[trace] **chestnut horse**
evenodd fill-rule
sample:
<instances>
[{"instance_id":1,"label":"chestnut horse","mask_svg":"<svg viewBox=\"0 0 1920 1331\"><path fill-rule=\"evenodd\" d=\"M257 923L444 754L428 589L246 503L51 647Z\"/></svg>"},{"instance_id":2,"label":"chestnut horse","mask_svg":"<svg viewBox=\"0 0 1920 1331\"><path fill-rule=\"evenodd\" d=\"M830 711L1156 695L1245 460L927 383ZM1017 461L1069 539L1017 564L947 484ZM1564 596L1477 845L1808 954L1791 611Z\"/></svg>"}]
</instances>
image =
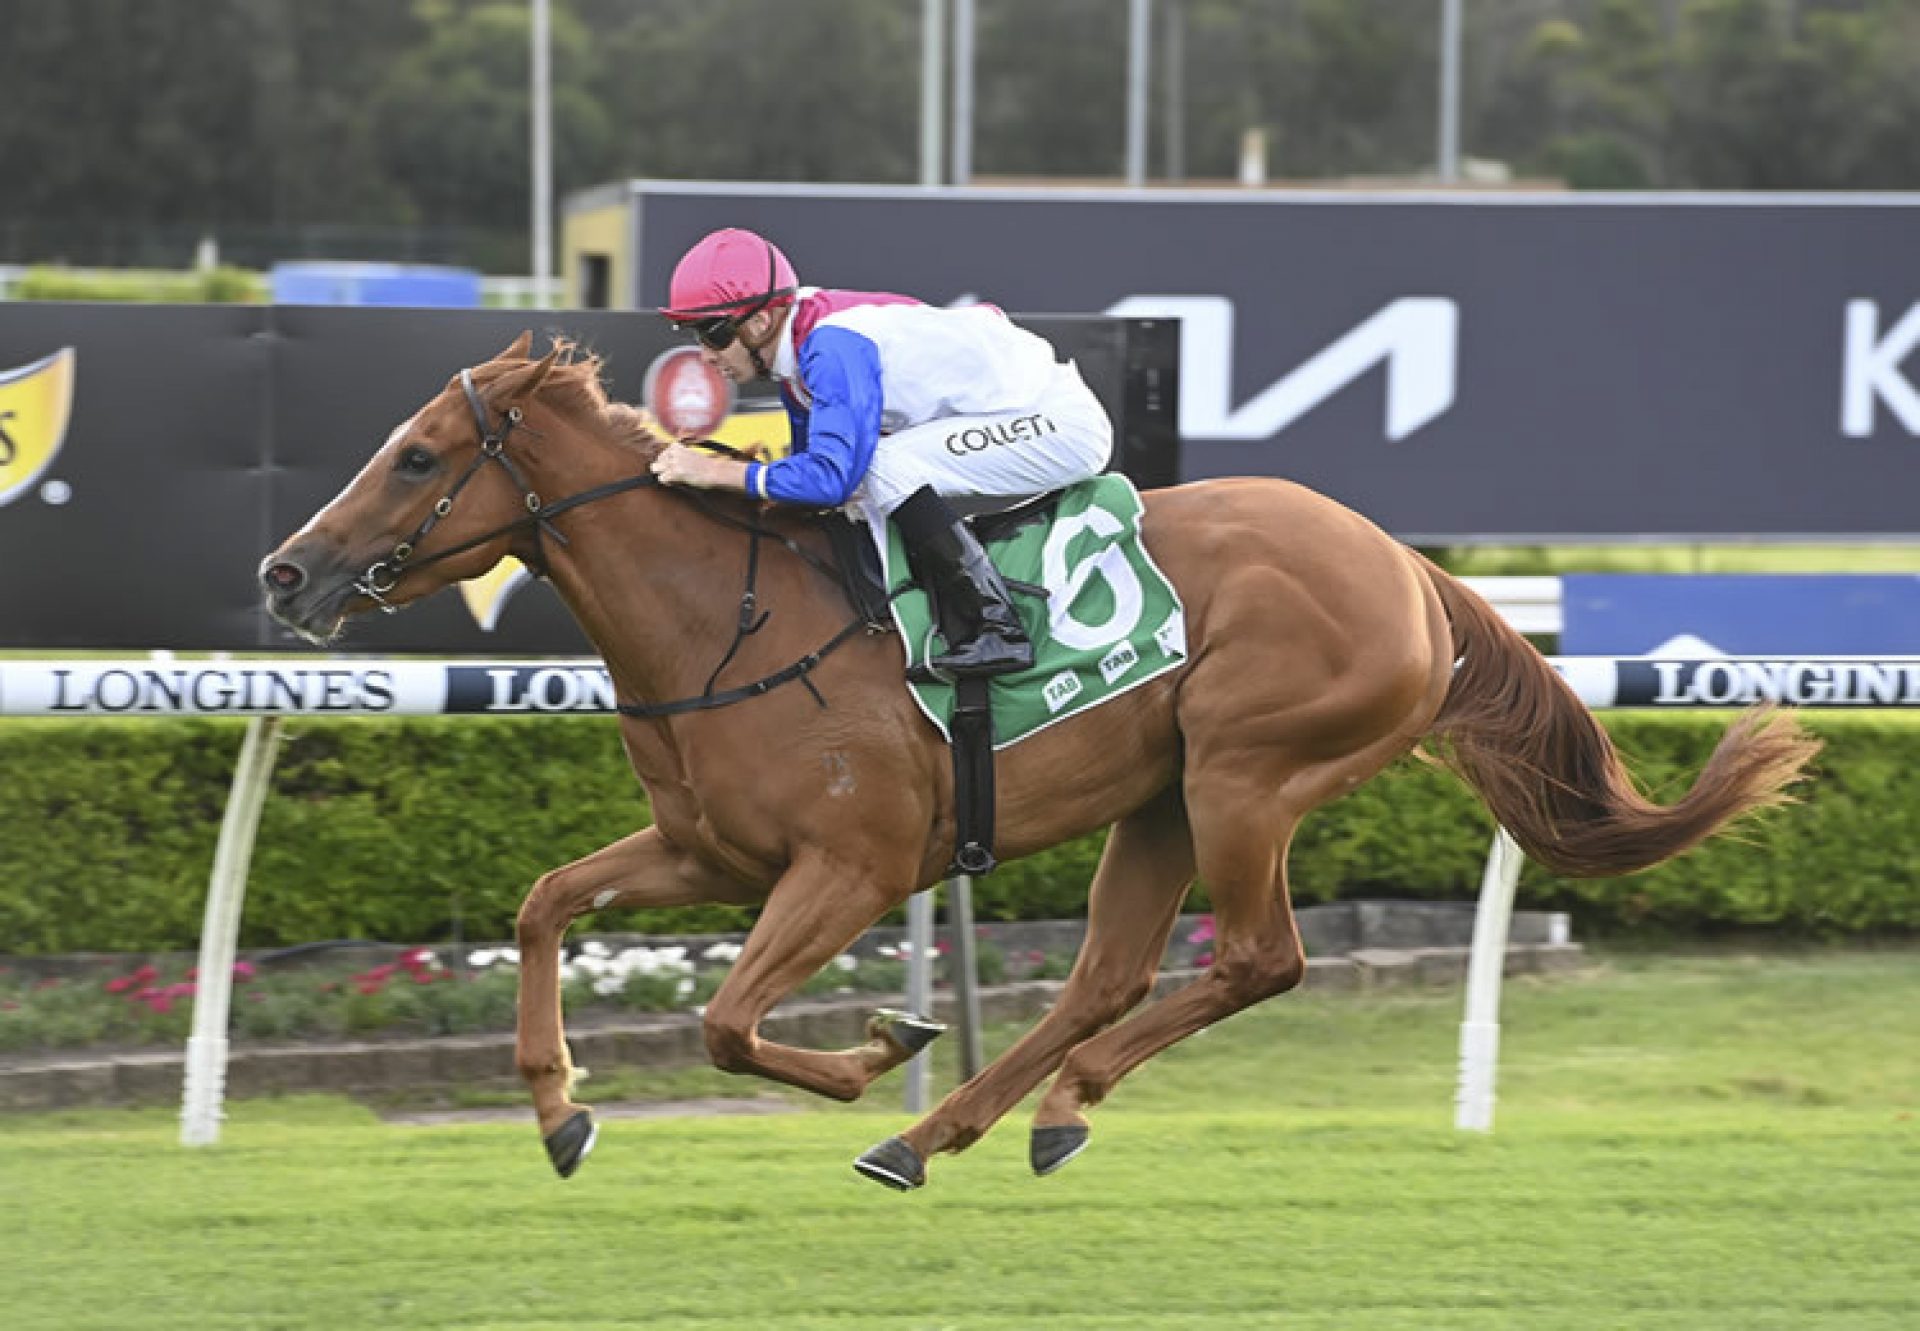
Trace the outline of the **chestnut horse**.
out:
<instances>
[{"instance_id":1,"label":"chestnut horse","mask_svg":"<svg viewBox=\"0 0 1920 1331\"><path fill-rule=\"evenodd\" d=\"M1640 870L1694 846L1738 814L1779 801L1817 747L1788 714L1753 711L1735 720L1685 797L1664 808L1638 793L1602 728L1544 659L1464 585L1340 504L1282 480L1233 478L1147 494L1144 539L1184 601L1190 659L1181 667L998 754L996 851L1009 861L1107 826L1112 831L1090 889L1086 942L1056 1004L1026 1036L911 1127L863 1155L855 1167L894 1188L919 1186L932 1155L963 1150L1056 1070L1034 1118L1032 1166L1047 1174L1087 1144L1088 1114L1131 1069L1187 1035L1300 983L1306 966L1285 880L1288 843L1307 812L1357 787L1421 741L1473 787L1531 858L1564 875L1609 876ZM775 676L836 640L852 615L839 587L820 570L828 546L815 516L653 485L646 466L660 444L636 410L606 400L596 358L576 359L564 343L536 361L529 336L458 378L396 429L346 489L265 560L259 572L271 614L313 641L331 641L350 615L412 601L514 555L545 573L602 654L623 704L664 703ZM907 695L898 635L854 633L817 661L804 687L775 687L734 705L620 719L630 764L650 797L655 824L538 879L517 916L521 964L516 1057L555 1168L570 1175L594 1140L591 1113L572 1103L559 978L561 940L570 922L587 911L724 902L762 907L749 940L703 1017L713 1063L850 1101L939 1030L898 1013L877 1016L863 1045L830 1053L780 1045L757 1033L766 1012L949 865L955 831L949 751ZM1203 976L1141 1009L1183 899L1197 877L1212 896L1216 957ZM760 561L758 602L772 612L759 633L736 636L751 524L777 535ZM732 643L740 649L716 684L707 683Z\"/></svg>"}]
</instances>

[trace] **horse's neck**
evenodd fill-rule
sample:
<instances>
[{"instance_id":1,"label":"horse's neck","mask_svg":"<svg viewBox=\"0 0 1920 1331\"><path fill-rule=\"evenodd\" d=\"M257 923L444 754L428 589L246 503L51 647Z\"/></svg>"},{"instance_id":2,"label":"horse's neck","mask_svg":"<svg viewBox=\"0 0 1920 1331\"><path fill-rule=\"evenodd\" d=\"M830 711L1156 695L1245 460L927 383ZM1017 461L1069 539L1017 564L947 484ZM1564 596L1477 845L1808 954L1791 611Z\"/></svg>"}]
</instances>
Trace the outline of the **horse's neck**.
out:
<instances>
[{"instance_id":1,"label":"horse's neck","mask_svg":"<svg viewBox=\"0 0 1920 1331\"><path fill-rule=\"evenodd\" d=\"M748 520L746 506L727 499L703 498L705 513L685 496L648 488L582 507L561 522L569 543L546 542L551 582L607 664L622 701L662 702L700 694L736 637L747 570L748 534L711 515L716 511ZM793 556L763 539L756 597L763 609L778 604L778 631L755 635L738 666L729 669L742 683L787 663L762 661L769 650L784 650L796 629L804 645L791 648L794 658L812 649L819 599L796 581Z\"/></svg>"}]
</instances>

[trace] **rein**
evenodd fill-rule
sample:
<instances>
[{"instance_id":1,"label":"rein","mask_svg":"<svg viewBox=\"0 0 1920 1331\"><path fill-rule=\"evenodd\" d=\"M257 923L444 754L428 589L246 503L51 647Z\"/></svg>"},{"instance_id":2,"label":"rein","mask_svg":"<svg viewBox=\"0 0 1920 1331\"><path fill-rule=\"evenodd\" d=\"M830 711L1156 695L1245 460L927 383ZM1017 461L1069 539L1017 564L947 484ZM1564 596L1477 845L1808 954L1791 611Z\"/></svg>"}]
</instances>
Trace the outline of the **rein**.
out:
<instances>
[{"instance_id":1,"label":"rein","mask_svg":"<svg viewBox=\"0 0 1920 1331\"><path fill-rule=\"evenodd\" d=\"M399 609L384 599L405 573L417 571L516 532L533 528L536 539L535 573L544 578L547 572L538 542L547 533L564 548L571 543L551 522L559 514L629 491L661 485L649 471L605 484L544 504L504 449L509 434L524 421L519 407L509 408L497 432L468 369L459 378L482 439L480 452L410 536L398 543L389 556L370 565L351 586L390 614ZM799 680L823 710L828 704L808 676L822 660L862 630L885 631L859 614L821 647L780 670L751 683L715 694L714 686L747 637L762 629L772 611L757 611L757 580L761 537L770 537L835 583L842 579L842 570L784 534L717 509L694 490L682 496L709 519L749 533L749 560L734 638L700 695L657 704L615 703L620 715L648 719L719 708L760 696L784 684ZM488 461L499 463L522 494L527 514L479 535L414 561L419 544L451 510L455 499ZM709 439L701 445L742 461L752 460L739 450Z\"/></svg>"}]
</instances>

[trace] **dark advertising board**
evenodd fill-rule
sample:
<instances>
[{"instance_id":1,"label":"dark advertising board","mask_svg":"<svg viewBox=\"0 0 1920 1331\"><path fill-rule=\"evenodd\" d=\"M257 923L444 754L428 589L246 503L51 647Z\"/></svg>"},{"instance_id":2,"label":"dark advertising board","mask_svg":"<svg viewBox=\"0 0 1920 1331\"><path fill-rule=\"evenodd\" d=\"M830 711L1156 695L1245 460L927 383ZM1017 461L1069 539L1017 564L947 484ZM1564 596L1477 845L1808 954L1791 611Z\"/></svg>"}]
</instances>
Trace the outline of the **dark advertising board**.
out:
<instances>
[{"instance_id":1,"label":"dark advertising board","mask_svg":"<svg viewBox=\"0 0 1920 1331\"><path fill-rule=\"evenodd\" d=\"M0 303L0 561L0 647L35 649L279 650L301 646L263 614L254 573L261 559L341 490L393 431L463 368L487 361L529 329L541 347L562 336L602 356L609 392L618 400L639 402L646 370L659 353L680 342L658 318L640 313L269 307L190 307ZM583 653L589 645L551 591L521 574L465 585L391 616L361 615L340 647L352 651L544 656ZM1146 485L1171 480L1177 329L1165 321L1043 317L1021 320L1076 360L1115 417L1121 442L1116 460ZM779 410L766 400L742 407Z\"/></svg>"},{"instance_id":2,"label":"dark advertising board","mask_svg":"<svg viewBox=\"0 0 1920 1331\"><path fill-rule=\"evenodd\" d=\"M974 296L1017 309L1178 317L1183 321L1180 383L1183 478L1267 474L1293 478L1354 506L1405 540L1436 543L1506 540L1912 538L1920 528L1920 269L1913 263L1920 196L1767 196L1381 195L739 186L635 182L638 300L658 301L677 255L708 229L728 224L760 229L786 247L805 282L908 291L934 302Z\"/></svg>"}]
</instances>

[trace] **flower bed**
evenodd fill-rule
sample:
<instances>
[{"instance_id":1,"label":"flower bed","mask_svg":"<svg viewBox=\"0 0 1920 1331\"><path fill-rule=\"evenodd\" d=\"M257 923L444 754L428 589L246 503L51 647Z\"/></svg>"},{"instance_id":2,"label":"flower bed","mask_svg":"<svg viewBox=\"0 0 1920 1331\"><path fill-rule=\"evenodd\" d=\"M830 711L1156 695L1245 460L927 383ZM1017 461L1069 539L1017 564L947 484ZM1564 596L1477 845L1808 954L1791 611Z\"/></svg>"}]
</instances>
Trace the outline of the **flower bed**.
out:
<instances>
[{"instance_id":1,"label":"flower bed","mask_svg":"<svg viewBox=\"0 0 1920 1331\"><path fill-rule=\"evenodd\" d=\"M456 949L415 947L373 966L234 964L230 1028L236 1040L327 1040L474 1034L514 1028L519 954L511 947ZM0 1056L100 1047L176 1047L188 1036L199 975L189 966L172 973L150 961L132 969L105 963L77 975L34 978L0 967ZM722 939L696 951L681 945L616 947L592 938L572 946L561 970L568 1020L614 1019L624 1014L698 1011L713 996L741 951L740 943ZM801 987L801 996L903 993L910 944L883 942L863 957L844 953ZM1068 971L1072 959L1029 950L1013 958L984 942L978 949L980 979L992 985L1016 972L1020 978L1058 978ZM945 946L936 947L935 980L943 979Z\"/></svg>"}]
</instances>

